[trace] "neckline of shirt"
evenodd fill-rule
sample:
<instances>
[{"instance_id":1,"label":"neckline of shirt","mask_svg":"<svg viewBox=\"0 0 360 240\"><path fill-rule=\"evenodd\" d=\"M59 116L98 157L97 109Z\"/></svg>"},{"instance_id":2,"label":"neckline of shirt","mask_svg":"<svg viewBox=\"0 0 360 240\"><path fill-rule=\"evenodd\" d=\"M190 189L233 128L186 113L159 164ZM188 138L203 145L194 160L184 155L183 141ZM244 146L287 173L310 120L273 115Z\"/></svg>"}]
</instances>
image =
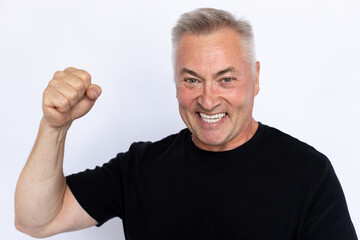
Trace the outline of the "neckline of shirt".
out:
<instances>
[{"instance_id":1,"label":"neckline of shirt","mask_svg":"<svg viewBox=\"0 0 360 240\"><path fill-rule=\"evenodd\" d=\"M213 151L209 151L198 148L193 142L191 137L191 133L189 129L186 129L186 136L187 144L190 145L191 150L192 150L198 153L207 155L218 156L231 154L245 152L249 150L253 149L262 133L264 128L264 125L260 122L258 122L258 127L255 133L252 138L251 138L246 142L238 147L230 150L224 151L216 151L218 152Z\"/></svg>"}]
</instances>

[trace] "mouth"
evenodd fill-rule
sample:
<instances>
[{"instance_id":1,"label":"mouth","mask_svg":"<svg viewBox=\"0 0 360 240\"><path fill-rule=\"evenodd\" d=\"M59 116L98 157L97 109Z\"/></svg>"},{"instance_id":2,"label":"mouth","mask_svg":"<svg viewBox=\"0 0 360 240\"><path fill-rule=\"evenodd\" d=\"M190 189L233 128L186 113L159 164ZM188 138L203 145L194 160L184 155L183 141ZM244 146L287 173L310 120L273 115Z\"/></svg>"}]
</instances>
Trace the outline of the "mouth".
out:
<instances>
[{"instance_id":1,"label":"mouth","mask_svg":"<svg viewBox=\"0 0 360 240\"><path fill-rule=\"evenodd\" d=\"M209 115L199 112L199 114L202 120L207 123L214 123L219 122L222 118L226 116L226 113L219 113L211 115Z\"/></svg>"}]
</instances>

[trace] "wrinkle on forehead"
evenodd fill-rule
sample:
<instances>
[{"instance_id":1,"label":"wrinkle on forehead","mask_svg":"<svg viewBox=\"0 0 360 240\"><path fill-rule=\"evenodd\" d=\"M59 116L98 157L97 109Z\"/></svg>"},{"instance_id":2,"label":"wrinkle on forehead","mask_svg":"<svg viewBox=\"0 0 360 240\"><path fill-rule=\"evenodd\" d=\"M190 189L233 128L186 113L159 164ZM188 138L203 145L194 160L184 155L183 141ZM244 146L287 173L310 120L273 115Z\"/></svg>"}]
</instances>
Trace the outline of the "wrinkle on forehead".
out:
<instances>
[{"instance_id":1,"label":"wrinkle on forehead","mask_svg":"<svg viewBox=\"0 0 360 240\"><path fill-rule=\"evenodd\" d=\"M213 74L221 70L231 67L237 68L244 63L243 54L239 35L234 30L224 29L205 35L195 35L188 33L184 34L179 44L176 63L177 71L185 67L193 70L204 76L206 75Z\"/></svg>"},{"instance_id":2,"label":"wrinkle on forehead","mask_svg":"<svg viewBox=\"0 0 360 240\"><path fill-rule=\"evenodd\" d=\"M178 61L179 68L181 64L181 69L177 69L180 71L184 68L190 69L198 73L203 76L208 75L213 75L225 69L233 68L232 72L237 72L243 63L242 63L240 58L236 55L236 51L232 51L228 49L224 49L220 47L203 47L195 51L190 50L188 51L184 51Z\"/></svg>"}]
</instances>

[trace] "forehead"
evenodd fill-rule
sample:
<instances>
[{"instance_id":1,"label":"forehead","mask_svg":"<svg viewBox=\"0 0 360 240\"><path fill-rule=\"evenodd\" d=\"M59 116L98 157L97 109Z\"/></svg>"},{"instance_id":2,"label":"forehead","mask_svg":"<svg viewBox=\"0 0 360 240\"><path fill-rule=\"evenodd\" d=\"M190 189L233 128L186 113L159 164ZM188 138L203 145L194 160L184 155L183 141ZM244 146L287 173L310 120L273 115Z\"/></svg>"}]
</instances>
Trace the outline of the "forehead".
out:
<instances>
[{"instance_id":1,"label":"forehead","mask_svg":"<svg viewBox=\"0 0 360 240\"><path fill-rule=\"evenodd\" d=\"M176 57L176 69L179 70L184 67L196 70L200 69L204 70L213 71L230 67L240 66L243 61L243 52L240 37L238 33L231 29L225 28L227 29L222 29L206 34L197 34L185 33L181 38L178 47Z\"/></svg>"}]
</instances>

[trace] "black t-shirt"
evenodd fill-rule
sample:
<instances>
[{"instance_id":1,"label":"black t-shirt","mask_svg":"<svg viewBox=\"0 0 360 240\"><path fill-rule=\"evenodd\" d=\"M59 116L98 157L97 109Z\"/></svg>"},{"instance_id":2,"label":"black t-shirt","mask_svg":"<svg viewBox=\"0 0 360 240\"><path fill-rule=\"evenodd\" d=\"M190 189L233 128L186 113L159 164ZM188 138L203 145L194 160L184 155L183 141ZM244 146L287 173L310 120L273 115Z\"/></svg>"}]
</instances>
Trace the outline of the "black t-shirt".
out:
<instances>
[{"instance_id":1,"label":"black t-shirt","mask_svg":"<svg viewBox=\"0 0 360 240\"><path fill-rule=\"evenodd\" d=\"M340 184L328 159L310 146L275 129L259 123L259 127L256 133L248 142L233 150L221 152L211 152L202 150L196 147L191 140L191 134L187 128L158 142L141 142L132 144L128 152L122 153L101 167L68 176L67 182L73 194L84 209L101 225L110 218L119 217L123 220L124 232L127 239L132 240L166 240L196 240L200 239L213 240L271 240L353 240L357 239Z\"/></svg>"}]
</instances>

